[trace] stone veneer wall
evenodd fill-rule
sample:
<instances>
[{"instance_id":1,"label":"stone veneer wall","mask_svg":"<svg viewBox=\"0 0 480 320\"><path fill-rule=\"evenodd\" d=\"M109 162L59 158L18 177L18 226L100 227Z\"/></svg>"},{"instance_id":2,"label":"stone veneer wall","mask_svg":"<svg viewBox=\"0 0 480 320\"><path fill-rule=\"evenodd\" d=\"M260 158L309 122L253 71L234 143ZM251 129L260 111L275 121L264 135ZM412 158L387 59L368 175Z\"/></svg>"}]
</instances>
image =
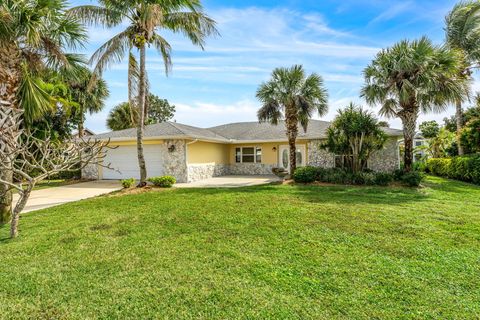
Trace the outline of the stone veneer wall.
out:
<instances>
[{"instance_id":1,"label":"stone veneer wall","mask_svg":"<svg viewBox=\"0 0 480 320\"><path fill-rule=\"evenodd\" d=\"M369 169L376 171L383 172L391 172L395 170L400 168L400 163L398 143L398 138L389 138L385 144L384 149L374 152L369 159L368 164Z\"/></svg>"},{"instance_id":2,"label":"stone veneer wall","mask_svg":"<svg viewBox=\"0 0 480 320\"><path fill-rule=\"evenodd\" d=\"M307 149L308 156L307 163L309 166L313 166L325 168L333 168L335 165L335 158L334 154L320 148L320 144L322 143L322 140L312 140L308 142Z\"/></svg>"},{"instance_id":3,"label":"stone veneer wall","mask_svg":"<svg viewBox=\"0 0 480 320\"><path fill-rule=\"evenodd\" d=\"M224 164L207 163L205 164L190 164L187 166L188 182L192 182L206 179L219 176L228 175L229 173L229 166Z\"/></svg>"},{"instance_id":4,"label":"stone veneer wall","mask_svg":"<svg viewBox=\"0 0 480 320\"><path fill-rule=\"evenodd\" d=\"M98 180L99 178L99 168L97 164L87 164L81 171L81 177L82 179L93 180Z\"/></svg>"},{"instance_id":5,"label":"stone veneer wall","mask_svg":"<svg viewBox=\"0 0 480 320\"><path fill-rule=\"evenodd\" d=\"M161 145L162 151L163 156L164 154L164 174L174 176L179 183L183 183L188 181L187 167L186 160L186 144L184 140L165 140ZM170 146L174 146L174 151L169 151Z\"/></svg>"},{"instance_id":6,"label":"stone veneer wall","mask_svg":"<svg viewBox=\"0 0 480 320\"><path fill-rule=\"evenodd\" d=\"M383 172L391 172L399 168L400 162L398 151L398 139L396 138L389 138L386 143L383 149L372 154L368 162L368 167L374 171ZM320 148L321 140L313 140L308 143L308 165L326 168L333 168L335 165L335 159L334 154Z\"/></svg>"},{"instance_id":7,"label":"stone veneer wall","mask_svg":"<svg viewBox=\"0 0 480 320\"><path fill-rule=\"evenodd\" d=\"M234 175L269 175L273 174L272 172L272 168L277 167L277 165L268 164L252 163L236 163L229 165L229 174Z\"/></svg>"}]
</instances>

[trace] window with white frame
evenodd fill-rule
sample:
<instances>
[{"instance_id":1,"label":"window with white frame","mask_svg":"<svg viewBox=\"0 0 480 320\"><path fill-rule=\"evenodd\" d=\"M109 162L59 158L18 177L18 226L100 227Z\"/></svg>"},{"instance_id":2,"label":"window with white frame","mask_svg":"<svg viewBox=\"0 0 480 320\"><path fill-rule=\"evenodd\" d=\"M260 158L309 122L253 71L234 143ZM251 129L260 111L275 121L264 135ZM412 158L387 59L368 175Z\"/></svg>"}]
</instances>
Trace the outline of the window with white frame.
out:
<instances>
[{"instance_id":1,"label":"window with white frame","mask_svg":"<svg viewBox=\"0 0 480 320\"><path fill-rule=\"evenodd\" d=\"M262 149L259 147L239 147L235 148L235 162L238 163L261 163L262 153Z\"/></svg>"}]
</instances>

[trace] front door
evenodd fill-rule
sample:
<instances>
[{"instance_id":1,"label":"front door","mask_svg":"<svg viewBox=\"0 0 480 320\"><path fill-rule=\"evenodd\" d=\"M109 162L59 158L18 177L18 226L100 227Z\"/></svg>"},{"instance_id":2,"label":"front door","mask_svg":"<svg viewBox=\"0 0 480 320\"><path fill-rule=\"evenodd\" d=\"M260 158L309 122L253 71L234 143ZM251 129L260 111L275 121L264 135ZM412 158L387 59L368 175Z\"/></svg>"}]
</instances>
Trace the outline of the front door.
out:
<instances>
[{"instance_id":1,"label":"front door","mask_svg":"<svg viewBox=\"0 0 480 320\"><path fill-rule=\"evenodd\" d=\"M279 166L289 171L290 165L289 146L287 145L281 145L279 148L279 158L278 162ZM297 145L296 148L297 148L296 155L296 161L297 167L300 167L305 165L306 157L306 150L305 145Z\"/></svg>"}]
</instances>

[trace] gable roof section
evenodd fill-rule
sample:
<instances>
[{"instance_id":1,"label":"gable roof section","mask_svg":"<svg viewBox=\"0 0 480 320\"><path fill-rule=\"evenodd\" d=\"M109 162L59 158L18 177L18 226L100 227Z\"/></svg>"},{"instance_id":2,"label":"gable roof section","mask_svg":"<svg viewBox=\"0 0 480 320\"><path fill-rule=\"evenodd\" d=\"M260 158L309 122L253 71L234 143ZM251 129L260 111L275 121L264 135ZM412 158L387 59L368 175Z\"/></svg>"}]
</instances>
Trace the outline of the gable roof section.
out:
<instances>
[{"instance_id":1,"label":"gable roof section","mask_svg":"<svg viewBox=\"0 0 480 320\"><path fill-rule=\"evenodd\" d=\"M149 139L196 139L200 140L224 143L261 142L276 141L286 141L286 129L283 121L279 121L278 125L272 125L268 123L250 122L243 122L227 124L208 128L200 128L173 122L165 122L145 126L144 138ZM298 139L321 139L326 137L326 130L330 126L330 122L317 120L310 120L306 133L300 126L299 130ZM111 139L112 141L127 140L131 140L136 138L136 128L121 130L91 136L95 139ZM402 136L402 131L397 129L383 128L386 134L390 136Z\"/></svg>"}]
</instances>

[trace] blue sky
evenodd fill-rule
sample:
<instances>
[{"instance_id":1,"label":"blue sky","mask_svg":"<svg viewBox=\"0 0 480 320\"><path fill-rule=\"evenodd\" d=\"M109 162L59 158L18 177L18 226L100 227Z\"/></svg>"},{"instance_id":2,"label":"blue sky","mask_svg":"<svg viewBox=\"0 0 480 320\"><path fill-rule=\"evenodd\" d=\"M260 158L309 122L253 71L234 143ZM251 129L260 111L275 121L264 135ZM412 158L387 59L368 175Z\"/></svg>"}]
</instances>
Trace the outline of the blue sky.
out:
<instances>
[{"instance_id":1,"label":"blue sky","mask_svg":"<svg viewBox=\"0 0 480 320\"><path fill-rule=\"evenodd\" d=\"M205 12L216 20L221 36L208 39L204 52L193 46L181 36L168 33L163 33L173 48L173 69L169 77L165 76L161 59L152 49L147 54L147 68L153 94L167 99L177 107L176 122L205 127L229 122L256 121L256 111L260 104L255 98L255 91L260 83L268 79L271 72L275 67L302 64L308 72L315 72L323 76L330 95L329 114L322 119L331 120L338 109L353 101L365 105L358 95L363 83L362 71L380 49L405 38L413 39L426 35L438 44L444 40L443 24L445 15L456 2L447 0L399 1L372 0L368 1L350 0L339 1L327 0L290 0L286 1L246 0L205 0ZM106 131L105 120L110 109L127 98L127 75L125 62L113 66L103 74L109 85L111 94L104 112L87 117L86 126L96 132ZM84 51L88 56L119 29L113 30L91 27L89 31L90 39ZM433 119L440 120L446 115L454 112L452 107L446 113L433 115L421 116L420 121ZM72 5L96 3L88 0L71 1ZM401 127L399 120L389 120L392 126Z\"/></svg>"}]
</instances>

